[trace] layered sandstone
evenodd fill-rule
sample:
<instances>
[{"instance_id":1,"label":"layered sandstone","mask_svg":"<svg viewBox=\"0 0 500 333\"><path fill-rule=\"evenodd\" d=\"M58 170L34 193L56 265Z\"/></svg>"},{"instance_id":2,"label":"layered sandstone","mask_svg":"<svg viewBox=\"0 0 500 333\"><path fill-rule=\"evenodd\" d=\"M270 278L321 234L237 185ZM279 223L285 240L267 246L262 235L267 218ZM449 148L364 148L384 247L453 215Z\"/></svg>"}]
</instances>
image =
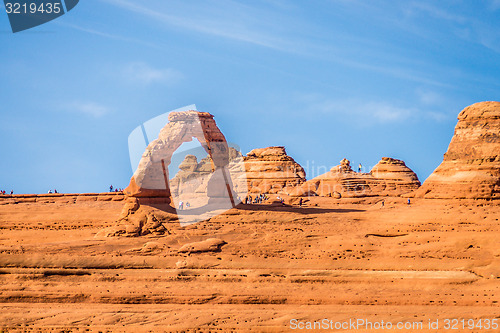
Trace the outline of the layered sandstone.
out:
<instances>
[{"instance_id":1,"label":"layered sandstone","mask_svg":"<svg viewBox=\"0 0 500 333\"><path fill-rule=\"evenodd\" d=\"M500 198L500 102L482 102L471 105L460 112L454 134L450 143L448 150L444 155L443 161L424 183L422 187L415 194L420 197L431 198L471 198L496 199Z\"/></svg>"},{"instance_id":2,"label":"layered sandstone","mask_svg":"<svg viewBox=\"0 0 500 333\"><path fill-rule=\"evenodd\" d=\"M421 184L416 174L408 167L406 165L404 161L388 157L384 157L370 170L370 175L374 177L375 181L370 181L370 187L373 192L378 193L382 193L385 195L399 195L411 192L419 188Z\"/></svg>"},{"instance_id":3,"label":"layered sandstone","mask_svg":"<svg viewBox=\"0 0 500 333\"><path fill-rule=\"evenodd\" d=\"M328 172L310 180L290 192L291 196L309 196L314 195L339 198L344 197L390 196L398 196L412 191L418 188L420 184L417 176L411 169L407 167L403 161L387 157L383 157L381 161L375 165L369 173L361 173L353 171L350 165L350 161L344 158L339 165L334 167Z\"/></svg>"},{"instance_id":4,"label":"layered sandstone","mask_svg":"<svg viewBox=\"0 0 500 333\"><path fill-rule=\"evenodd\" d=\"M288 156L284 147L280 146L274 146L272 147L256 149L249 152L244 158L248 188L248 192L253 193L278 193L295 187L305 182L305 171L292 157Z\"/></svg>"}]
</instances>

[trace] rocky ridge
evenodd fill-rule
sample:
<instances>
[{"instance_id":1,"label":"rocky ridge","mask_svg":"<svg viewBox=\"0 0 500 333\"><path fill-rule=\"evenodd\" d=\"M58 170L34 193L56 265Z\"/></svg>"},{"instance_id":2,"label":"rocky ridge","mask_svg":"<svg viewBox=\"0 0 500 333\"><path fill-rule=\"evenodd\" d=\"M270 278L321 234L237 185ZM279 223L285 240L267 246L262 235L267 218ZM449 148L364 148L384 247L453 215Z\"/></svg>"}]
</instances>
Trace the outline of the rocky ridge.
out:
<instances>
[{"instance_id":1,"label":"rocky ridge","mask_svg":"<svg viewBox=\"0 0 500 333\"><path fill-rule=\"evenodd\" d=\"M344 158L339 165L334 167L328 172L312 179L290 192L289 194L293 196L309 196L314 195L337 198L346 197L389 196L399 196L410 192L418 188L420 184L417 176L411 169L407 167L403 161L383 156L382 160L375 165L369 173L354 172L350 165L350 161Z\"/></svg>"}]
</instances>

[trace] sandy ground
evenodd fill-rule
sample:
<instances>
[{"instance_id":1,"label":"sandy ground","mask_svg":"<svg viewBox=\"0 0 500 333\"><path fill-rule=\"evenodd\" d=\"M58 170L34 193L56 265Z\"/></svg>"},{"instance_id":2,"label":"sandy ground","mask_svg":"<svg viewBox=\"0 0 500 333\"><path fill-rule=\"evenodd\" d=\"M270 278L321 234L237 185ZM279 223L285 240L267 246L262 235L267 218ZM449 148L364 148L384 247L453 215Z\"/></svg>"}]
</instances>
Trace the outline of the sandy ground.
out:
<instances>
[{"instance_id":1,"label":"sandy ground","mask_svg":"<svg viewBox=\"0 0 500 333\"><path fill-rule=\"evenodd\" d=\"M386 322L421 323L421 328L383 330L362 326L329 331L376 332L384 331L421 332L494 332L500 329L467 328L467 319L474 319L475 326L496 318L500 326L500 224L500 201L413 199L409 206L404 198L384 198L385 206L381 207L381 198L351 199L312 198L301 207L292 203L286 206L264 204L244 205L206 221L182 228L174 222L164 224L171 234L163 236L96 238L97 231L113 225L120 213L124 201L116 200L100 201L0 200L0 329L10 332L103 332L260 331L271 332L294 331L322 331L293 329L293 323L328 320L332 323L361 320L377 323ZM228 243L218 252L180 254L176 251L185 244L204 240L217 237ZM465 330L460 321L456 330L446 329L445 319L465 319ZM438 329L429 329L429 320L440 323Z\"/></svg>"}]
</instances>

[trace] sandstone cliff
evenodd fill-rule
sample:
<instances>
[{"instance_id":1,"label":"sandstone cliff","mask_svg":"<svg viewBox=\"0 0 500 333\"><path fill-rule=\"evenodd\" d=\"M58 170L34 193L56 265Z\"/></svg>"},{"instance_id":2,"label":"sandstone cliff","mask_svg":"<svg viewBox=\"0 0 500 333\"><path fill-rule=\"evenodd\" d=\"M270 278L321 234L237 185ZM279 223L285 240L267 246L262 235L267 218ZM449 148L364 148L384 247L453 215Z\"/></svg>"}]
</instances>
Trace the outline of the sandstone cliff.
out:
<instances>
[{"instance_id":1,"label":"sandstone cliff","mask_svg":"<svg viewBox=\"0 0 500 333\"><path fill-rule=\"evenodd\" d=\"M500 198L500 102L482 102L471 105L460 112L454 134L442 163L429 177L417 192L415 196L429 198L473 198L496 199Z\"/></svg>"}]
</instances>

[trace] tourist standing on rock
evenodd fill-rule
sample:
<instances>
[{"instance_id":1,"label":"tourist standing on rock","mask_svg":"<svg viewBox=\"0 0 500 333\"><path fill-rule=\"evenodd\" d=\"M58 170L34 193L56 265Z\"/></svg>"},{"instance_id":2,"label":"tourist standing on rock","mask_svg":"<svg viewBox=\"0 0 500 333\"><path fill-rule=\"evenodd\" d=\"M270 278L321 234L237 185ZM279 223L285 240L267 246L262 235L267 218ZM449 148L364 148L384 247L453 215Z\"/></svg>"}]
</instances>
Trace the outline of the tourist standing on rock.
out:
<instances>
[{"instance_id":1,"label":"tourist standing on rock","mask_svg":"<svg viewBox=\"0 0 500 333\"><path fill-rule=\"evenodd\" d=\"M179 210L183 210L184 203L182 202L184 201L180 201L179 204Z\"/></svg>"},{"instance_id":2,"label":"tourist standing on rock","mask_svg":"<svg viewBox=\"0 0 500 333\"><path fill-rule=\"evenodd\" d=\"M384 207L385 203L384 199L383 201L382 199L381 207Z\"/></svg>"},{"instance_id":3,"label":"tourist standing on rock","mask_svg":"<svg viewBox=\"0 0 500 333\"><path fill-rule=\"evenodd\" d=\"M113 192L113 185L110 185L109 190L109 192Z\"/></svg>"},{"instance_id":4,"label":"tourist standing on rock","mask_svg":"<svg viewBox=\"0 0 500 333\"><path fill-rule=\"evenodd\" d=\"M360 163L358 166L358 173L361 173L362 168L362 164Z\"/></svg>"},{"instance_id":5,"label":"tourist standing on rock","mask_svg":"<svg viewBox=\"0 0 500 333\"><path fill-rule=\"evenodd\" d=\"M302 206L303 201L301 197L299 201L299 206L302 207Z\"/></svg>"},{"instance_id":6,"label":"tourist standing on rock","mask_svg":"<svg viewBox=\"0 0 500 333\"><path fill-rule=\"evenodd\" d=\"M411 203L409 198L408 197L407 204L410 205L410 203Z\"/></svg>"},{"instance_id":7,"label":"tourist standing on rock","mask_svg":"<svg viewBox=\"0 0 500 333\"><path fill-rule=\"evenodd\" d=\"M10 195L13 195L13 190L11 190L10 193Z\"/></svg>"}]
</instances>

